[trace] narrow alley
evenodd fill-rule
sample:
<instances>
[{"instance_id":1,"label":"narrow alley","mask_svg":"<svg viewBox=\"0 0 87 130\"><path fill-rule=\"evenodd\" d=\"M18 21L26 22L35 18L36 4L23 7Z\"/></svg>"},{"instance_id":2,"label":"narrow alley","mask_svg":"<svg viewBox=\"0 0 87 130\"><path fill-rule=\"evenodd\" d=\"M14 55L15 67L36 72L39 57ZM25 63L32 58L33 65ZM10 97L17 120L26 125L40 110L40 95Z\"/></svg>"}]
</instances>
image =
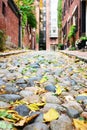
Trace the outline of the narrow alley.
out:
<instances>
[{"instance_id":1,"label":"narrow alley","mask_svg":"<svg viewBox=\"0 0 87 130\"><path fill-rule=\"evenodd\" d=\"M35 129L42 130L76 130L78 129L83 130L87 130L87 122L85 122L87 119L87 63L84 62L73 56L70 57L65 54L59 52L47 51L29 51L31 52L22 53L17 55L13 55L5 57L0 57L0 120L0 128L4 130L37 130Z\"/></svg>"}]
</instances>

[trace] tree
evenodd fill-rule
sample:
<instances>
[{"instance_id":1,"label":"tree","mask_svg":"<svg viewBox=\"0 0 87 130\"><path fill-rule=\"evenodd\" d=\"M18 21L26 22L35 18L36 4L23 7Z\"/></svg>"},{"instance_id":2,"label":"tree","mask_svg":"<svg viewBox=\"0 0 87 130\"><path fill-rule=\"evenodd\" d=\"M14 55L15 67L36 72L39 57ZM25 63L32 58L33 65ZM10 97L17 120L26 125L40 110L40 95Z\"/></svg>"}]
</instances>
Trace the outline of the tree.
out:
<instances>
[{"instance_id":1,"label":"tree","mask_svg":"<svg viewBox=\"0 0 87 130\"><path fill-rule=\"evenodd\" d=\"M26 32L27 30L28 38L27 36L28 40L28 47L30 47L32 43L32 40L30 43L30 36L29 38L31 32L31 37L33 35L32 32L32 28L36 28L37 27L37 23L35 13L35 8L34 1L36 0L17 0L15 1L20 11L22 18L22 39L24 35L25 30Z\"/></svg>"},{"instance_id":2,"label":"tree","mask_svg":"<svg viewBox=\"0 0 87 130\"><path fill-rule=\"evenodd\" d=\"M16 0L16 3L20 10L20 12L22 16L22 25L23 29L27 24L31 27L34 28L36 28L37 22L36 23L35 11L34 0Z\"/></svg>"}]
</instances>

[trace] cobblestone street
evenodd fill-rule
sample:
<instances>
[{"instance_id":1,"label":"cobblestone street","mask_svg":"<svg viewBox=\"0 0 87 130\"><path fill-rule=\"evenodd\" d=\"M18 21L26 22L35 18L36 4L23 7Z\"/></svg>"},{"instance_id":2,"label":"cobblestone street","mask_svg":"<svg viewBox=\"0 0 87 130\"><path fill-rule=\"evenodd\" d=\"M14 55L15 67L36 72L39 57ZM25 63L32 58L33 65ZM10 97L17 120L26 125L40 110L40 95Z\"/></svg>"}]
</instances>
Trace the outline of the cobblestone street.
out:
<instances>
[{"instance_id":1,"label":"cobblestone street","mask_svg":"<svg viewBox=\"0 0 87 130\"><path fill-rule=\"evenodd\" d=\"M35 129L42 130L77 130L76 127L76 123L80 121L80 119L85 120L83 121L87 120L87 63L79 59L74 56L69 56L60 52L34 51L26 51L28 52L8 56L0 57L0 111L0 118L3 120L0 120L0 125L3 121L6 125L4 130L11 130L12 128L16 128L13 130L37 130ZM12 116L12 118L5 115L1 114L6 111ZM83 126L84 130L87 130L87 124L83 124ZM16 117L15 114L19 114ZM55 114L56 112L56 117L54 116Z\"/></svg>"}]
</instances>

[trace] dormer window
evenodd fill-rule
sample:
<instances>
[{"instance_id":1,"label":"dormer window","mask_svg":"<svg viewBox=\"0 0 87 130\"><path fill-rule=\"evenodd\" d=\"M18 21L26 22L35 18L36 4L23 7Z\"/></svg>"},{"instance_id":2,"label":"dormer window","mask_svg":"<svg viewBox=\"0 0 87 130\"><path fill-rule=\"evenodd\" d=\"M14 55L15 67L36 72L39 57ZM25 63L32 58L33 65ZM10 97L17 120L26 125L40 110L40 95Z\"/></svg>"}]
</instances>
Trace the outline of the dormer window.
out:
<instances>
[{"instance_id":1,"label":"dormer window","mask_svg":"<svg viewBox=\"0 0 87 130\"><path fill-rule=\"evenodd\" d=\"M6 7L4 2L2 2L2 13L5 17L6 11Z\"/></svg>"}]
</instances>

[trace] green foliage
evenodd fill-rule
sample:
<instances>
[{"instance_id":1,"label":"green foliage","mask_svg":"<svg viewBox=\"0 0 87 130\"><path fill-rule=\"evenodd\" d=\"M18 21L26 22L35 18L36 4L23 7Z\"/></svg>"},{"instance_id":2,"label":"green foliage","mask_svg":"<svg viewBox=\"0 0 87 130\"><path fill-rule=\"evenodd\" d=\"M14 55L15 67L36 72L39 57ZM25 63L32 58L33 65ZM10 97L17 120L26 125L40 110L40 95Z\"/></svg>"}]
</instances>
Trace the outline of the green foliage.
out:
<instances>
[{"instance_id":1,"label":"green foliage","mask_svg":"<svg viewBox=\"0 0 87 130\"><path fill-rule=\"evenodd\" d=\"M39 36L40 35L36 34L36 42L39 43Z\"/></svg>"},{"instance_id":2,"label":"green foliage","mask_svg":"<svg viewBox=\"0 0 87 130\"><path fill-rule=\"evenodd\" d=\"M73 46L68 49L71 51L73 51L77 49Z\"/></svg>"},{"instance_id":3,"label":"green foliage","mask_svg":"<svg viewBox=\"0 0 87 130\"><path fill-rule=\"evenodd\" d=\"M28 24L32 27L35 28L36 28L36 23L37 25L36 18L34 12L35 11L34 0L19 0L16 2L20 10L20 12L22 16L22 27L25 27L27 23Z\"/></svg>"},{"instance_id":4,"label":"green foliage","mask_svg":"<svg viewBox=\"0 0 87 130\"><path fill-rule=\"evenodd\" d=\"M76 32L76 26L74 25L73 24L70 28L69 34L68 35L68 39L69 39L75 36Z\"/></svg>"},{"instance_id":5,"label":"green foliage","mask_svg":"<svg viewBox=\"0 0 87 130\"><path fill-rule=\"evenodd\" d=\"M61 28L62 26L62 0L58 0L58 27Z\"/></svg>"},{"instance_id":6,"label":"green foliage","mask_svg":"<svg viewBox=\"0 0 87 130\"><path fill-rule=\"evenodd\" d=\"M6 122L2 121L0 123L0 129L3 130L12 130L13 129L13 125L9 123L7 125Z\"/></svg>"},{"instance_id":7,"label":"green foliage","mask_svg":"<svg viewBox=\"0 0 87 130\"><path fill-rule=\"evenodd\" d=\"M64 48L64 45L61 43L58 44L58 49L61 50L65 49Z\"/></svg>"},{"instance_id":8,"label":"green foliage","mask_svg":"<svg viewBox=\"0 0 87 130\"><path fill-rule=\"evenodd\" d=\"M36 28L37 27L37 23L35 15L31 12L28 16L28 23L32 28Z\"/></svg>"},{"instance_id":9,"label":"green foliage","mask_svg":"<svg viewBox=\"0 0 87 130\"><path fill-rule=\"evenodd\" d=\"M5 118L12 119L13 118L11 113L10 115L6 110L5 110L1 111L0 112L0 118ZM7 124L3 121L1 122L0 123L0 128L8 130L6 129L10 129L10 130L14 127L13 126L12 124Z\"/></svg>"},{"instance_id":10,"label":"green foliage","mask_svg":"<svg viewBox=\"0 0 87 130\"><path fill-rule=\"evenodd\" d=\"M5 118L12 119L12 114L9 114L7 111L3 110L4 111L0 111L0 118L7 117Z\"/></svg>"},{"instance_id":11,"label":"green foliage","mask_svg":"<svg viewBox=\"0 0 87 130\"><path fill-rule=\"evenodd\" d=\"M81 36L80 39L81 41L85 40L83 41L87 41L87 37L85 36Z\"/></svg>"},{"instance_id":12,"label":"green foliage","mask_svg":"<svg viewBox=\"0 0 87 130\"><path fill-rule=\"evenodd\" d=\"M0 51L4 51L5 48L6 36L4 32L5 31L0 30Z\"/></svg>"}]
</instances>

